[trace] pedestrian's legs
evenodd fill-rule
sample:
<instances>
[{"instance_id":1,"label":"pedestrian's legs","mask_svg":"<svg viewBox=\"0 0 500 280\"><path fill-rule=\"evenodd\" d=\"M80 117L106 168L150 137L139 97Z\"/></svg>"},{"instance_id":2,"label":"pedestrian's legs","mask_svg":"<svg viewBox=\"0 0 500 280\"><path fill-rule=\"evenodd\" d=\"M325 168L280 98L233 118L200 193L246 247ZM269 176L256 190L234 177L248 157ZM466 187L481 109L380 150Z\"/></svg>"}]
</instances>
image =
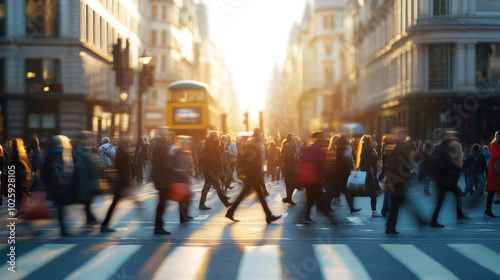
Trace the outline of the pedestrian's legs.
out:
<instances>
[{"instance_id":1,"label":"pedestrian's legs","mask_svg":"<svg viewBox=\"0 0 500 280\"><path fill-rule=\"evenodd\" d=\"M381 212L381 213L384 217L388 215L390 212L391 207L392 209L391 197L391 193L389 190L385 190L384 193L383 206Z\"/></svg>"},{"instance_id":2,"label":"pedestrian's legs","mask_svg":"<svg viewBox=\"0 0 500 280\"><path fill-rule=\"evenodd\" d=\"M389 216L387 221L386 228L389 231L395 231L396 229L397 221L400 207L404 200L404 199L403 195L397 195L391 197L391 202Z\"/></svg>"},{"instance_id":3,"label":"pedestrian's legs","mask_svg":"<svg viewBox=\"0 0 500 280\"><path fill-rule=\"evenodd\" d=\"M230 208L228 209L227 214L231 216L233 215L236 209L243 199L247 194L250 187L252 187L245 183L243 188L240 193L236 199L232 204Z\"/></svg>"},{"instance_id":4,"label":"pedestrian's legs","mask_svg":"<svg viewBox=\"0 0 500 280\"><path fill-rule=\"evenodd\" d=\"M436 207L432 217L431 223L432 224L430 225L439 223L437 222L440 210L442 206L442 202L443 203L446 191L443 187L444 186L438 186L438 194Z\"/></svg>"},{"instance_id":5,"label":"pedestrian's legs","mask_svg":"<svg viewBox=\"0 0 500 280\"><path fill-rule=\"evenodd\" d=\"M95 217L91 211L91 206L92 200L88 200L90 201L85 202L85 210L87 222L88 225L92 224L96 222L96 218Z\"/></svg>"},{"instance_id":6,"label":"pedestrian's legs","mask_svg":"<svg viewBox=\"0 0 500 280\"><path fill-rule=\"evenodd\" d=\"M200 206L204 205L206 201L207 196L210 189L213 184L206 176L205 179L205 183L201 193L200 202Z\"/></svg>"},{"instance_id":7,"label":"pedestrian's legs","mask_svg":"<svg viewBox=\"0 0 500 280\"><path fill-rule=\"evenodd\" d=\"M376 211L377 201L377 196L375 195L371 195L371 207L372 211Z\"/></svg>"},{"instance_id":8,"label":"pedestrian's legs","mask_svg":"<svg viewBox=\"0 0 500 280\"><path fill-rule=\"evenodd\" d=\"M228 207L230 204L225 193L222 191L221 186L220 184L216 183L215 182L214 186L216 189L218 196L220 200L224 205L226 207Z\"/></svg>"},{"instance_id":9,"label":"pedestrian's legs","mask_svg":"<svg viewBox=\"0 0 500 280\"><path fill-rule=\"evenodd\" d=\"M185 202L187 203L179 203L179 214L180 222L183 223L188 222L189 220L189 216L188 212L189 206L189 202Z\"/></svg>"},{"instance_id":10,"label":"pedestrian's legs","mask_svg":"<svg viewBox=\"0 0 500 280\"><path fill-rule=\"evenodd\" d=\"M162 230L163 230L163 216L167 202L168 192L166 188L163 188L159 190L159 198L157 207L156 211L155 224L155 231Z\"/></svg>"},{"instance_id":11,"label":"pedestrian's legs","mask_svg":"<svg viewBox=\"0 0 500 280\"><path fill-rule=\"evenodd\" d=\"M315 194L313 188L309 187L311 188L306 188L306 200L307 198L306 207L305 220L308 221L312 221L311 217L310 216L311 209L313 205L316 200L314 196L315 196Z\"/></svg>"},{"instance_id":12,"label":"pedestrian's legs","mask_svg":"<svg viewBox=\"0 0 500 280\"><path fill-rule=\"evenodd\" d=\"M105 218L101 226L101 228L107 228L111 218L114 210L117 204L120 199L120 196L117 194L115 194L113 198L113 200L109 208Z\"/></svg>"},{"instance_id":13,"label":"pedestrian's legs","mask_svg":"<svg viewBox=\"0 0 500 280\"><path fill-rule=\"evenodd\" d=\"M490 214L493 215L492 211L491 207L492 208L493 199L495 194L495 191L488 191L487 198L487 202L485 214L486 215Z\"/></svg>"},{"instance_id":14,"label":"pedestrian's legs","mask_svg":"<svg viewBox=\"0 0 500 280\"><path fill-rule=\"evenodd\" d=\"M269 208L266 200L265 197L261 188L257 186L254 186L254 188L257 193L259 199L262 205L264 211L266 215L266 217L268 217L272 215L271 211Z\"/></svg>"}]
</instances>

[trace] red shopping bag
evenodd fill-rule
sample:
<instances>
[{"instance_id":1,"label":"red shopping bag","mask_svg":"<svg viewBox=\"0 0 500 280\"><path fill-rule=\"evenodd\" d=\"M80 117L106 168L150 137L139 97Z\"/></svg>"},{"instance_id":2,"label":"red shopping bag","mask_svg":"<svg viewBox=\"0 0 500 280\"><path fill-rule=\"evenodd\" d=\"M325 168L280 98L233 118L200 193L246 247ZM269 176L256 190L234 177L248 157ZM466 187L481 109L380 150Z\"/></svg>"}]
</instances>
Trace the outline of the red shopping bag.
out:
<instances>
[{"instance_id":1,"label":"red shopping bag","mask_svg":"<svg viewBox=\"0 0 500 280\"><path fill-rule=\"evenodd\" d=\"M52 212L49 206L47 201L45 200L46 194L43 192L34 192L32 196L24 201L20 211L24 211L23 219L28 220L33 220L50 218L52 216Z\"/></svg>"},{"instance_id":2,"label":"red shopping bag","mask_svg":"<svg viewBox=\"0 0 500 280\"><path fill-rule=\"evenodd\" d=\"M191 188L190 184L185 183L181 183L175 182L177 183L171 183L170 186L170 190L169 199L173 201L180 202L189 202L191 198Z\"/></svg>"},{"instance_id":3,"label":"red shopping bag","mask_svg":"<svg viewBox=\"0 0 500 280\"><path fill-rule=\"evenodd\" d=\"M317 169L316 164L312 162L302 162L297 165L296 173L297 179L297 183L302 187L308 188L309 187L320 184L319 173Z\"/></svg>"}]
</instances>

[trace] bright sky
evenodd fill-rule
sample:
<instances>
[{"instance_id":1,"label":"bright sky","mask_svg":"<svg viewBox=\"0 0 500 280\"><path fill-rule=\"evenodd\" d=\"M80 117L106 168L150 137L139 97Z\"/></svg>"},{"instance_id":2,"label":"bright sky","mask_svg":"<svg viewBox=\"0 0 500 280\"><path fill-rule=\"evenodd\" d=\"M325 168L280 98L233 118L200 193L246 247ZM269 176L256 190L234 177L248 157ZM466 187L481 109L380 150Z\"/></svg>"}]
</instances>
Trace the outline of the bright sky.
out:
<instances>
[{"instance_id":1,"label":"bright sky","mask_svg":"<svg viewBox=\"0 0 500 280\"><path fill-rule=\"evenodd\" d=\"M203 0L209 9L210 25L210 36L218 48L222 50L233 75L235 88L238 94L242 110L250 109L250 118L256 118L259 110L265 109L265 98L268 84L275 63L282 67L286 53L289 36L293 23L301 20L305 6L306 0Z\"/></svg>"}]
</instances>

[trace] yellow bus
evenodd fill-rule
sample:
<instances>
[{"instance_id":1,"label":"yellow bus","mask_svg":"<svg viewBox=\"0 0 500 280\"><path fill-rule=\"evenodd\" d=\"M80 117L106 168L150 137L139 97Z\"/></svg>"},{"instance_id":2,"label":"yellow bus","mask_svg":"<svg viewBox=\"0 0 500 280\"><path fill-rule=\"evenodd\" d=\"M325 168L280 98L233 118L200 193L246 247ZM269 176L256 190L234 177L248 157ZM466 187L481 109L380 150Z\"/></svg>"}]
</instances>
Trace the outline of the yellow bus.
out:
<instances>
[{"instance_id":1,"label":"yellow bus","mask_svg":"<svg viewBox=\"0 0 500 280\"><path fill-rule=\"evenodd\" d=\"M221 116L217 101L213 97L210 93L207 85L201 82L190 80L182 80L170 84L168 89L167 110L167 126L178 135L187 135L203 139L207 135L208 131L217 129L221 123Z\"/></svg>"}]
</instances>

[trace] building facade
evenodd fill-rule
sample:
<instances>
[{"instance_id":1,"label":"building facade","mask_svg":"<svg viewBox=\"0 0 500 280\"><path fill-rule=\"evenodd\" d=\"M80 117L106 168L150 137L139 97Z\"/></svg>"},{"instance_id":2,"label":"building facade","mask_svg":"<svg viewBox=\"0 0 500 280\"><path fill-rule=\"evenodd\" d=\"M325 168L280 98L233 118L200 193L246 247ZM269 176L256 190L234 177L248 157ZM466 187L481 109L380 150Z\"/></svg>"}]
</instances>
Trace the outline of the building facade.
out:
<instances>
[{"instance_id":1,"label":"building facade","mask_svg":"<svg viewBox=\"0 0 500 280\"><path fill-rule=\"evenodd\" d=\"M341 104L340 122L354 121L363 123L370 132L379 136L390 132L391 128L398 126L408 127L412 137L422 139L433 139L435 130L441 128L452 128L460 132L460 138L466 142L488 141L494 132L500 128L500 36L500 1L464 0L460 1L442 0L419 1L415 0L375 0L347 1L347 11L344 20L344 39L345 67L342 86L336 94Z\"/></svg>"},{"instance_id":2,"label":"building facade","mask_svg":"<svg viewBox=\"0 0 500 280\"><path fill-rule=\"evenodd\" d=\"M58 134L62 134L72 137L80 130L94 131L98 137L114 135L118 131L117 110L120 90L115 84L111 50L118 38L128 39L130 52L129 63L134 72L139 66L138 58L143 48L143 35L147 29L144 19L148 16L147 1L131 0L82 0L78 1L66 0L0 0L0 78L1 134L3 138L20 138L29 139L35 136L45 138ZM134 99L135 81L130 88L126 88L129 100ZM122 120L124 130L129 120Z\"/></svg>"}]
</instances>

